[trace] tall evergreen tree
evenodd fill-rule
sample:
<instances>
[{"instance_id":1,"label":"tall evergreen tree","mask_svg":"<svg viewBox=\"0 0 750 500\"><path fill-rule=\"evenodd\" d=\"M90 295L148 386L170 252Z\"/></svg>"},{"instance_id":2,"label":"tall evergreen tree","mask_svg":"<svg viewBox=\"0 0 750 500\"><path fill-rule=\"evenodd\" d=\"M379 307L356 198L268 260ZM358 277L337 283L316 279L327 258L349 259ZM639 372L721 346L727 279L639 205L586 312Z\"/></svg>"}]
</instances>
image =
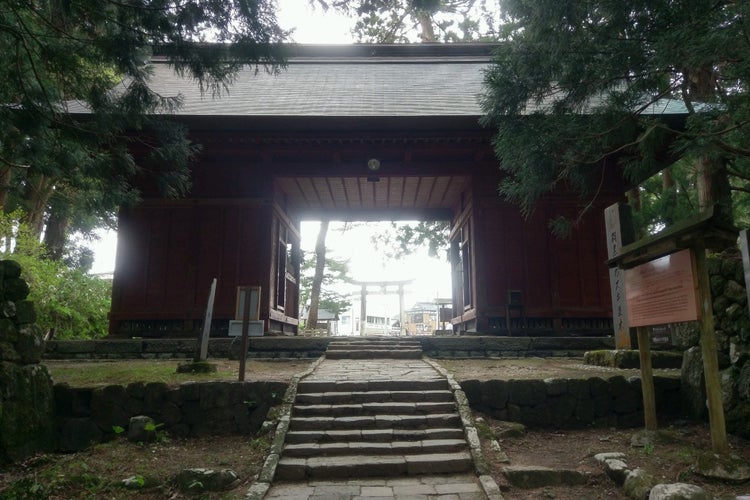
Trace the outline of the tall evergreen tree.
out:
<instances>
[{"instance_id":1,"label":"tall evergreen tree","mask_svg":"<svg viewBox=\"0 0 750 500\"><path fill-rule=\"evenodd\" d=\"M0 72L0 205L7 212L19 207L25 210L27 225L39 234L50 216L58 231L71 225L63 219L83 207L63 208L63 203L86 202L85 209L106 219L118 205L136 200L139 194L132 181L137 174L154 176L166 196L180 196L190 188L187 164L198 148L189 142L184 128L169 120L169 113L179 107L179 99L165 98L149 89L149 59L155 51L166 57L176 71L194 78L204 91L221 92L243 64L262 65L274 71L284 63L280 44L287 35L276 23L273 0L145 0L121 2L113 0L6 0L0 6L0 54L4 54ZM128 145L136 132L143 155L136 159ZM70 113L73 101L89 111L85 116ZM54 196L56 210L48 212Z\"/></svg>"},{"instance_id":2,"label":"tall evergreen tree","mask_svg":"<svg viewBox=\"0 0 750 500\"><path fill-rule=\"evenodd\" d=\"M730 0L596 0L585 2L570 0L503 0L506 37L485 77L484 123L497 128L494 145L505 177L499 192L530 215L538 198L561 186L581 194L583 211L596 196L601 177L598 167L620 168L630 180L640 180L680 159L694 164L701 205L716 204L727 208L730 188L747 188L750 133L750 63L750 3ZM562 222L554 227L562 233L570 225ZM675 120L674 112L687 117L682 121Z\"/></svg>"}]
</instances>

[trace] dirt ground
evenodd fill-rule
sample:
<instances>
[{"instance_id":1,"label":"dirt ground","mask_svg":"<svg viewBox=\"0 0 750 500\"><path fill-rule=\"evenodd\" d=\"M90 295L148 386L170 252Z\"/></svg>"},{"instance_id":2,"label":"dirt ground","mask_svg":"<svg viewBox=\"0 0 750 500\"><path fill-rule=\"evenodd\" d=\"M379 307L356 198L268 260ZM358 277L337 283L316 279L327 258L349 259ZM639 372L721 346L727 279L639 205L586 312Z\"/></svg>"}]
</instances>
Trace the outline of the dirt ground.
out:
<instances>
[{"instance_id":1,"label":"dirt ground","mask_svg":"<svg viewBox=\"0 0 750 500\"><path fill-rule=\"evenodd\" d=\"M712 498L733 500L738 495L750 495L750 484L730 485L712 483L695 474L692 469L696 452L711 449L707 426L682 422L660 423L674 438L674 442L657 444L651 448L633 448L629 443L637 429L589 429L570 431L550 431L528 430L520 437L496 437L503 424L477 412L486 424L478 426L486 456L492 467L493 475L507 499L623 499L625 494L604 473L593 457L596 453L617 451L625 453L629 468L642 467L665 482L687 482L703 486ZM76 499L80 498L145 499L176 499L197 497L179 491L170 480L182 468L234 469L240 478L232 490L200 496L206 499L223 499L242 498L262 465L269 445L268 436L245 437L237 436L182 440L162 436L158 443L150 444L132 444L123 438L74 454L46 454L37 456L0 472L0 499ZM589 369L575 360L456 360L439 362L460 380L474 378L517 378L561 376L590 376L608 369ZM502 474L503 457L489 446L495 438L512 465L544 465L590 472L588 484L574 487L552 487L530 490L523 490L509 485ZM252 378L278 380L300 372L308 366L307 362L296 361L293 365L282 362L254 364ZM750 463L750 442L730 437L731 450ZM137 490L126 490L119 485L122 479L135 477L145 485ZM236 375L236 365L228 362L226 370ZM614 370L612 374L625 374L620 370Z\"/></svg>"},{"instance_id":2,"label":"dirt ground","mask_svg":"<svg viewBox=\"0 0 750 500\"><path fill-rule=\"evenodd\" d=\"M704 478L694 472L695 459L699 454L711 449L711 443L708 426L684 422L664 423L661 428L672 438L671 442L658 443L648 448L631 446L631 438L641 429L616 429L612 428L571 430L528 430L523 436L498 439L502 453L506 454L510 465L533 465L564 469L572 469L588 473L589 478L586 484L579 486L560 486L526 490L511 486L502 474L503 463L495 450L491 450L487 433L483 433L482 442L484 453L492 465L492 474L507 499L529 500L543 498L566 499L627 499L622 488L617 486L603 471L602 467L594 458L595 454L607 452L623 452L629 469L641 468L663 483L684 482L701 486L710 498L717 500L733 500L740 495L750 495L750 483L735 485L718 483ZM731 451L741 457L750 464L750 442L730 436ZM483 415L490 429L503 427L499 423Z\"/></svg>"}]
</instances>

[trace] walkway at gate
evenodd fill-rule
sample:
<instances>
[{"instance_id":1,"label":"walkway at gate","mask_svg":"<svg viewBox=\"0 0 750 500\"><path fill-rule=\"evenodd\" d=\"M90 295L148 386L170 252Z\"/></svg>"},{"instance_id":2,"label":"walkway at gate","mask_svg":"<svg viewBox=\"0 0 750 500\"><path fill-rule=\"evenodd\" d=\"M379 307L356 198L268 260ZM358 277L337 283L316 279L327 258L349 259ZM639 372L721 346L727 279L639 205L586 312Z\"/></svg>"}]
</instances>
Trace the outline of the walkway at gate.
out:
<instances>
[{"instance_id":1,"label":"walkway at gate","mask_svg":"<svg viewBox=\"0 0 750 500\"><path fill-rule=\"evenodd\" d=\"M277 467L274 482L265 498L315 499L401 498L486 499L486 494L476 475L453 394L447 380L422 358L418 342L405 339L380 338L333 341L329 347L325 360L308 376L300 381L282 456Z\"/></svg>"}]
</instances>

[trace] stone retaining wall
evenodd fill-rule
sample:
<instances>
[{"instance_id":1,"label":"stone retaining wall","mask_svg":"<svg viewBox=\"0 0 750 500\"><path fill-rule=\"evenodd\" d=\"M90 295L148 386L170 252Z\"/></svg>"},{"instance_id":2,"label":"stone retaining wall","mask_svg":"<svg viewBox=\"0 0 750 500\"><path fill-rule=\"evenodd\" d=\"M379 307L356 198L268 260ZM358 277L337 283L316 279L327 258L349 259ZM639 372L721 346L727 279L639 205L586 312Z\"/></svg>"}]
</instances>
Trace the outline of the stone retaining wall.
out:
<instances>
[{"instance_id":1,"label":"stone retaining wall","mask_svg":"<svg viewBox=\"0 0 750 500\"><path fill-rule=\"evenodd\" d=\"M74 388L64 384L55 384L54 391L60 451L75 451L84 449L93 444L111 439L115 436L117 427L127 429L131 416L146 415L154 419L160 429L174 436L191 437L210 435L251 435L259 429L272 406L280 403L288 384L283 382L240 382L218 381L214 382L188 382L175 387L170 387L163 383L133 383L126 386L112 385L95 388Z\"/></svg>"},{"instance_id":2,"label":"stone retaining wall","mask_svg":"<svg viewBox=\"0 0 750 500\"><path fill-rule=\"evenodd\" d=\"M27 300L29 286L21 276L22 268L16 261L2 260L0 264L0 464L19 460L40 451L49 451L54 444L53 407L53 382L45 366L41 365L43 345L41 329L36 325L36 314L33 302Z\"/></svg>"},{"instance_id":3,"label":"stone retaining wall","mask_svg":"<svg viewBox=\"0 0 750 500\"><path fill-rule=\"evenodd\" d=\"M509 380L462 380L461 385L472 407L500 420L519 422L530 427L543 428L579 428L593 426L610 426L627 428L643 425L643 409L640 377L626 378L619 375L608 378L594 377L583 379ZM675 416L680 414L680 379L671 377L654 377L658 416Z\"/></svg>"},{"instance_id":4,"label":"stone retaining wall","mask_svg":"<svg viewBox=\"0 0 750 500\"><path fill-rule=\"evenodd\" d=\"M419 336L410 338L420 341L425 355L437 358L553 356L566 357L582 357L585 351L614 348L612 337L510 337L488 336ZM103 339L99 340L60 340L46 342L45 359L184 359L193 357L196 349L196 339ZM338 337L275 336L249 337L248 358L275 358L282 359L317 358L325 352L329 342ZM239 359L240 338L211 338L209 342L209 357Z\"/></svg>"},{"instance_id":5,"label":"stone retaining wall","mask_svg":"<svg viewBox=\"0 0 750 500\"><path fill-rule=\"evenodd\" d=\"M44 359L186 359L195 357L197 339L102 339L100 340L54 340L45 342ZM228 358L233 338L223 338L221 339L210 339L208 355L213 358Z\"/></svg>"},{"instance_id":6,"label":"stone retaining wall","mask_svg":"<svg viewBox=\"0 0 750 500\"><path fill-rule=\"evenodd\" d=\"M415 337L421 343L424 354L436 358L458 358L517 357L582 357L585 351L614 348L614 341L612 337L510 337L488 336L434 336L429 337Z\"/></svg>"},{"instance_id":7,"label":"stone retaining wall","mask_svg":"<svg viewBox=\"0 0 750 500\"><path fill-rule=\"evenodd\" d=\"M127 429L131 416L146 415L154 419L160 429L173 436L194 437L213 435L251 435L259 430L271 407L281 403L289 384L282 382L251 382L216 381L184 383L174 388L162 383L133 383L126 386L112 385L95 388L74 388L64 384L55 384L54 389L59 451L67 452L78 451L115 437L117 428ZM460 384L471 406L497 419L520 422L530 427L545 428L576 428L596 426L634 427L643 425L643 411L639 377L614 376L609 378L526 380L466 380ZM679 378L655 377L658 416L675 415L679 412Z\"/></svg>"}]
</instances>

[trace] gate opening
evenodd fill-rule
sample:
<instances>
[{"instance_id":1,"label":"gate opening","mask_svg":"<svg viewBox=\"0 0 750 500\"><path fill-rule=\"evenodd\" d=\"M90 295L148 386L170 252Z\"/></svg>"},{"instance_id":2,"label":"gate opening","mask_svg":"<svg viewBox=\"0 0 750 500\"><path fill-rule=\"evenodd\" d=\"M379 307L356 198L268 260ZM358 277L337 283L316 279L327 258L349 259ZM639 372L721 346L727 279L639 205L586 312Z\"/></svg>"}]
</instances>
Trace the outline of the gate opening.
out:
<instances>
[{"instance_id":1,"label":"gate opening","mask_svg":"<svg viewBox=\"0 0 750 500\"><path fill-rule=\"evenodd\" d=\"M301 228L300 335L381 336L402 336L451 334L451 268L448 259L447 228L444 234L433 234L433 243L440 241L436 255L430 255L427 243L407 245L408 254L399 251L399 239L413 233L420 223L416 221L380 221L354 222L330 221L325 236L326 265L321 286L317 323L314 328L308 322L310 315L312 283L315 272L316 255L315 250L321 228L321 221L302 221Z\"/></svg>"}]
</instances>

